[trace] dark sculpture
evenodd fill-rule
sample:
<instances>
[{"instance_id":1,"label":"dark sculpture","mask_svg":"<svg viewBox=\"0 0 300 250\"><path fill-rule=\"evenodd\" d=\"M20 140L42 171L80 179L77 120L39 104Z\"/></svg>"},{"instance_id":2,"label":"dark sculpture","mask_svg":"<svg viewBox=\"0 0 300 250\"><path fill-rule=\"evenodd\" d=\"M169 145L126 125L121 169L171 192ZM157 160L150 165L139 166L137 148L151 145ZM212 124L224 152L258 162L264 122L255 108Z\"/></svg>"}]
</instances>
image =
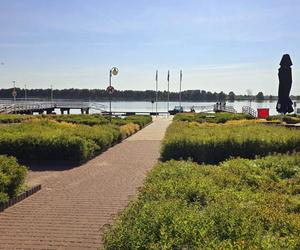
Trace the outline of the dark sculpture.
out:
<instances>
[{"instance_id":1,"label":"dark sculpture","mask_svg":"<svg viewBox=\"0 0 300 250\"><path fill-rule=\"evenodd\" d=\"M290 57L288 54L284 54L282 58L280 64L279 73L278 71L279 80L278 101L276 107L277 112L282 113L284 114L293 112L293 108L292 106L293 104L289 96L292 84L292 69L291 71L292 62Z\"/></svg>"}]
</instances>

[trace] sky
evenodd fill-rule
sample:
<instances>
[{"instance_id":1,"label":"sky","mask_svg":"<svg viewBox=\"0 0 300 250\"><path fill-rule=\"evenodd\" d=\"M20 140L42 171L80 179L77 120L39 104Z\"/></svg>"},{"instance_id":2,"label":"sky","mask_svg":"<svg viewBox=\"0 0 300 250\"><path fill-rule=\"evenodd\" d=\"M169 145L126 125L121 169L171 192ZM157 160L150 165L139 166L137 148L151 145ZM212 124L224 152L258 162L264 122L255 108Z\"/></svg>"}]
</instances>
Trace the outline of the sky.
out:
<instances>
[{"instance_id":1,"label":"sky","mask_svg":"<svg viewBox=\"0 0 300 250\"><path fill-rule=\"evenodd\" d=\"M22 88L26 83L27 88L49 88L51 84L55 89L72 88L98 88L103 89L107 87L109 71L114 66L119 69L119 74L113 77L113 87L122 90L127 89L138 90L155 89L155 71L159 70L159 90L167 90L167 71L170 70L170 91L179 91L179 70L183 71L182 89L197 89L220 92L233 91L237 94L246 94L248 89L254 94L261 91L265 94L277 95L278 79L277 73L282 54L289 53L293 62L293 84L291 94L300 95L300 32L299 28L300 18L300 0L223 0L116 0L112 1L94 0L0 0L0 88L12 87L12 81L16 81L16 86Z\"/></svg>"}]
</instances>

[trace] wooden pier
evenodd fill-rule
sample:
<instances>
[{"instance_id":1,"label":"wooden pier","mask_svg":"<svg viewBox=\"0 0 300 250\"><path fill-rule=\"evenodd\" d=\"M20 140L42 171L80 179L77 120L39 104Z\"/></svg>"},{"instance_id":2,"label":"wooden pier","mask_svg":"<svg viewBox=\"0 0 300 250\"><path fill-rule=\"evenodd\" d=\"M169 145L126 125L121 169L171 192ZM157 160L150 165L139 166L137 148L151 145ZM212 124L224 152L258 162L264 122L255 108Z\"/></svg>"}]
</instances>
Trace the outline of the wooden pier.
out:
<instances>
[{"instance_id":1,"label":"wooden pier","mask_svg":"<svg viewBox=\"0 0 300 250\"><path fill-rule=\"evenodd\" d=\"M89 114L90 109L96 110L100 113L104 115L122 116L135 115L166 115L170 114L170 111L151 111L136 111L132 110L116 111L107 112L105 105L100 104L96 102L76 100L68 100L64 99L56 100L41 100L35 99L25 100L23 99L14 101L10 99L0 99L0 114L31 114L35 113L42 114L44 113L49 114L53 114L57 108L59 109L61 114L65 113L70 114L70 110L80 110L82 114ZM200 112L226 112L235 113L237 112L232 106L222 105L219 103L214 105L206 105L183 107L188 112L193 111Z\"/></svg>"},{"instance_id":2,"label":"wooden pier","mask_svg":"<svg viewBox=\"0 0 300 250\"><path fill-rule=\"evenodd\" d=\"M20 101L4 100L0 100L0 113L5 114L30 114L37 113L42 114L45 112L48 114L54 113L55 109L60 109L62 115L65 113L70 114L70 109L80 109L82 114L89 114L90 109L94 109L100 112L105 112L105 106L95 102L76 101L68 100L62 100L42 101L30 100L26 101L24 100Z\"/></svg>"},{"instance_id":3,"label":"wooden pier","mask_svg":"<svg viewBox=\"0 0 300 250\"><path fill-rule=\"evenodd\" d=\"M167 115L170 113L166 111L155 112L145 111L113 111L110 113L109 111L105 111L101 113L104 115L110 115L110 114L114 116L122 116L139 115L149 115L153 116L158 115Z\"/></svg>"}]
</instances>

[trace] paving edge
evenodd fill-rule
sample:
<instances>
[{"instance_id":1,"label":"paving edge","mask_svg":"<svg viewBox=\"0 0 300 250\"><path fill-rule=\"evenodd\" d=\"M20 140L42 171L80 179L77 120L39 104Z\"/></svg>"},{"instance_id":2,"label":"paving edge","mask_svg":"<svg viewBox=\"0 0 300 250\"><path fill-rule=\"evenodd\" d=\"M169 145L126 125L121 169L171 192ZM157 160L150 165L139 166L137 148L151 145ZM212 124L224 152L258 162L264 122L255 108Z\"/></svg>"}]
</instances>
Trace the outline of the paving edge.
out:
<instances>
[{"instance_id":1,"label":"paving edge","mask_svg":"<svg viewBox=\"0 0 300 250\"><path fill-rule=\"evenodd\" d=\"M34 186L30 188L24 192L20 194L15 197L9 199L8 201L1 204L0 205L0 213L6 209L25 199L42 189L40 184L35 186Z\"/></svg>"}]
</instances>

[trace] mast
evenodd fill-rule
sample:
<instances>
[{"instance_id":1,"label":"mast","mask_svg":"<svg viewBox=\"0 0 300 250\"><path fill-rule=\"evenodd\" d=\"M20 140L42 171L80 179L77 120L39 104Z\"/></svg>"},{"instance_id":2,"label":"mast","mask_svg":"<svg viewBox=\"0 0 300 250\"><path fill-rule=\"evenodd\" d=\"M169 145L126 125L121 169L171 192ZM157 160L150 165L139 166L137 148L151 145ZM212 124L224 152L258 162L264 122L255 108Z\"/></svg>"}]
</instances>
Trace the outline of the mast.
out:
<instances>
[{"instance_id":1,"label":"mast","mask_svg":"<svg viewBox=\"0 0 300 250\"><path fill-rule=\"evenodd\" d=\"M179 95L179 104L181 108L181 93L182 79L182 70L180 70L180 82Z\"/></svg>"}]
</instances>

